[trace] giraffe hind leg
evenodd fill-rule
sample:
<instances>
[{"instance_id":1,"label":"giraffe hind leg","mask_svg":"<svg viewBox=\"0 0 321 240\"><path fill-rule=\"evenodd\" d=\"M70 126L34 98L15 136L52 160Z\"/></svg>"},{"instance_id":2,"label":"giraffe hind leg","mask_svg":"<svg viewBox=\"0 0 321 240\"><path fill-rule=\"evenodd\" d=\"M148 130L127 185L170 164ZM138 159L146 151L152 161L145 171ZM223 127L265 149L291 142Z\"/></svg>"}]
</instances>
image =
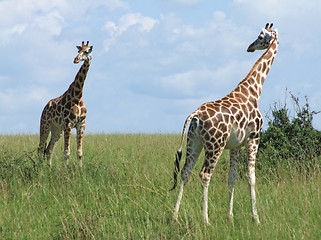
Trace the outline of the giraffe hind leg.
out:
<instances>
[{"instance_id":1,"label":"giraffe hind leg","mask_svg":"<svg viewBox=\"0 0 321 240\"><path fill-rule=\"evenodd\" d=\"M183 195L183 191L185 186L187 183L190 176L192 170L201 152L203 147L202 143L199 138L197 133L198 129L197 127L196 120L192 120L189 131L188 130L187 142L186 161L184 166L181 172L181 178L178 196L177 199L172 217L173 220L177 220L180 203Z\"/></svg>"},{"instance_id":2,"label":"giraffe hind leg","mask_svg":"<svg viewBox=\"0 0 321 240\"><path fill-rule=\"evenodd\" d=\"M52 162L52 160L53 152L55 148L57 142L61 136L62 131L58 128L54 127L51 130L51 138L49 143L45 151L46 153L47 159L49 163L50 166Z\"/></svg>"},{"instance_id":3,"label":"giraffe hind leg","mask_svg":"<svg viewBox=\"0 0 321 240\"><path fill-rule=\"evenodd\" d=\"M219 158L225 147L221 147L217 149L214 148L214 143L212 147L207 146L205 150L205 158L203 166L199 176L200 176L202 184L202 210L203 220L205 224L209 225L208 212L208 189L211 177L216 165Z\"/></svg>"},{"instance_id":4,"label":"giraffe hind leg","mask_svg":"<svg viewBox=\"0 0 321 240\"><path fill-rule=\"evenodd\" d=\"M38 154L39 160L43 160L46 154L47 142L47 141L50 131L49 127L47 125L41 124L40 129L40 140L38 150Z\"/></svg>"}]
</instances>

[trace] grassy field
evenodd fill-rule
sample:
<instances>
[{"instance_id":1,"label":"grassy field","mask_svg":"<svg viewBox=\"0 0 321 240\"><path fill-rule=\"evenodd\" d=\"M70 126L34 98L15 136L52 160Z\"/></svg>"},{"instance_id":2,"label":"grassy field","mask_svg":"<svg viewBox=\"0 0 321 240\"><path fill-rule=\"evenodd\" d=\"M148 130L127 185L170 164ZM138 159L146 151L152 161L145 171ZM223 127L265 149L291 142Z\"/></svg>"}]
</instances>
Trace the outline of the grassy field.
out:
<instances>
[{"instance_id":1,"label":"grassy field","mask_svg":"<svg viewBox=\"0 0 321 240\"><path fill-rule=\"evenodd\" d=\"M224 152L218 164L211 181L209 193L209 214L210 226L203 226L201 214L201 189L198 175L203 159L199 159L184 193L178 222L172 223L170 219L177 195L177 189L172 192L168 191L172 185L172 173L174 165L174 156L179 143L180 135L116 135L84 135L84 167L80 169L76 161L75 138L72 139L70 166L66 169L63 161L63 142L61 138L54 154L53 166L49 168L45 162L39 164L35 152L38 142L38 135L18 135L0 136L0 239L321 239L321 174L312 174L306 176L293 172L289 174L281 169L280 175L274 178L269 177L263 172L257 170L257 190L258 212L261 219L261 225L254 224L251 219L249 192L246 178L238 179L235 192L234 223L229 222L226 218L228 191L227 186L228 164L228 153Z\"/></svg>"}]
</instances>

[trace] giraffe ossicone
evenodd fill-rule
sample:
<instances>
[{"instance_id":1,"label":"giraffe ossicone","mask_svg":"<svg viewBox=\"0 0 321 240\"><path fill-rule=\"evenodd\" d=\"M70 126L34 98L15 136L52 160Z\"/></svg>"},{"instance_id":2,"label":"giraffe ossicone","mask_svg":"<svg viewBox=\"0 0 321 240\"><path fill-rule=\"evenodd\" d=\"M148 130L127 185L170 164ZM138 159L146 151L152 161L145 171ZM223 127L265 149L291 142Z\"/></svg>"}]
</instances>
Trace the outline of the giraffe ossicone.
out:
<instances>
[{"instance_id":1,"label":"giraffe ossicone","mask_svg":"<svg viewBox=\"0 0 321 240\"><path fill-rule=\"evenodd\" d=\"M82 166L82 141L85 128L85 120L87 111L82 98L84 83L91 63L93 46L89 46L89 40L85 45L83 41L81 46L77 46L78 53L74 60L75 65L81 61L84 61L77 74L74 80L70 85L67 91L59 97L50 100L43 109L40 121L40 141L38 151L39 156L43 158L46 156L49 163L51 166L53 152L57 142L64 132L64 154L66 167L68 164L68 160L70 153L70 139L72 128L76 128L77 134L77 154L79 165ZM51 137L48 146L47 144L47 139L50 133Z\"/></svg>"},{"instance_id":2,"label":"giraffe ossicone","mask_svg":"<svg viewBox=\"0 0 321 240\"><path fill-rule=\"evenodd\" d=\"M237 86L234 90L220 100L205 103L188 116L184 124L179 150L177 151L175 163L175 169L173 174L174 180L174 185L171 190L175 189L177 182L177 176L180 170L179 165L182 154L182 149L186 127L190 124L187 136L186 159L184 166L181 172L181 178L179 191L172 218L173 220L177 219L184 188L190 176L192 170L203 148L205 155L204 163L200 172L200 176L202 183L202 213L204 222L208 224L208 188L212 174L219 158L224 149L230 149L230 167L228 179L229 195L229 202L227 216L229 219L233 219L233 204L234 188L237 176L237 168L240 149L243 145L247 147L248 163L248 178L250 189L251 204L253 221L260 223L257 211L255 191L255 160L259 142L259 137L263 122L258 103L263 84L276 55L279 42L278 37L277 30L272 28L273 24L266 24L265 28L261 31L257 39L248 47L247 51L250 52L267 49L257 61L246 76Z\"/></svg>"}]
</instances>

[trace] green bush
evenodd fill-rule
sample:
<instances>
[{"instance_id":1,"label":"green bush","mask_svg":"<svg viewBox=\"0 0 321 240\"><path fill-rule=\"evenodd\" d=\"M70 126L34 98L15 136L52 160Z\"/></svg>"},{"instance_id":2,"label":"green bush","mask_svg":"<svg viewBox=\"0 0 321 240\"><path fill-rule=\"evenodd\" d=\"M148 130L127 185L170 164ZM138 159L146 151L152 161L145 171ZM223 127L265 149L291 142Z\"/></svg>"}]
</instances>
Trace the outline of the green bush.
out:
<instances>
[{"instance_id":1,"label":"green bush","mask_svg":"<svg viewBox=\"0 0 321 240\"><path fill-rule=\"evenodd\" d=\"M280 164L290 167L292 169L294 168L300 171L309 171L318 167L320 162L321 148L321 132L313 128L312 122L314 115L320 112L311 111L307 96L305 99L305 104L301 107L299 102L299 98L290 93L293 102L295 107L295 116L291 117L286 103L282 106L275 103L273 108L271 108L272 119L269 119L267 130L261 133L261 139L258 154L258 158L262 162L258 165L262 168L268 168L268 170L275 172Z\"/></svg>"}]
</instances>

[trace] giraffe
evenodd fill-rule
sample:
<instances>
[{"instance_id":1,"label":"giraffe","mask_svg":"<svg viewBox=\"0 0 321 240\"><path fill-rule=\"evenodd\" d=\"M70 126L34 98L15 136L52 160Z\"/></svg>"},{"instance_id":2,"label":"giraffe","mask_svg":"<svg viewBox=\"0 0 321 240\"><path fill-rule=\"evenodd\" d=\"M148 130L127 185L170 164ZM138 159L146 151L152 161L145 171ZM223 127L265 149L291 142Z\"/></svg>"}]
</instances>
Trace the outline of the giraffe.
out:
<instances>
[{"instance_id":1,"label":"giraffe","mask_svg":"<svg viewBox=\"0 0 321 240\"><path fill-rule=\"evenodd\" d=\"M208 214L208 188L212 174L219 158L224 149L229 149L230 155L230 167L228 179L229 195L229 202L227 215L228 219L233 220L233 204L234 186L236 181L238 160L241 146L247 146L248 164L248 179L250 191L252 215L253 220L257 223L260 223L257 211L255 191L255 160L259 142L259 137L263 122L259 109L258 103L264 81L275 58L279 44L277 30L272 30L273 24L266 24L255 41L249 45L247 51L250 52L267 49L257 61L244 79L237 86L234 90L220 100L205 103L188 116L184 124L179 150L176 152L175 169L173 174L174 180L174 185L171 190L175 189L177 184L177 175L180 170L179 162L182 156L182 149L185 131L189 122L190 124L187 136L186 161L181 173L181 180L177 199L172 218L173 220L177 220L180 203L183 195L183 191L193 168L203 148L205 153L204 163L199 174L202 185L202 215L205 223L209 225Z\"/></svg>"},{"instance_id":2,"label":"giraffe","mask_svg":"<svg viewBox=\"0 0 321 240\"><path fill-rule=\"evenodd\" d=\"M44 158L46 154L50 165L51 165L53 152L56 144L64 131L64 149L65 165L67 166L70 153L70 139L72 128L76 128L77 132L77 155L80 168L82 165L82 140L85 128L85 121L87 110L82 99L83 86L91 63L93 46L89 46L89 40L85 46L84 41L83 41L81 46L76 46L78 50L78 53L73 62L77 65L80 61L84 61L77 74L74 80L70 85L67 91L62 95L49 101L42 111L40 123L40 141L38 149L38 154ZM49 133L51 133L51 137L48 146L46 146Z\"/></svg>"}]
</instances>

